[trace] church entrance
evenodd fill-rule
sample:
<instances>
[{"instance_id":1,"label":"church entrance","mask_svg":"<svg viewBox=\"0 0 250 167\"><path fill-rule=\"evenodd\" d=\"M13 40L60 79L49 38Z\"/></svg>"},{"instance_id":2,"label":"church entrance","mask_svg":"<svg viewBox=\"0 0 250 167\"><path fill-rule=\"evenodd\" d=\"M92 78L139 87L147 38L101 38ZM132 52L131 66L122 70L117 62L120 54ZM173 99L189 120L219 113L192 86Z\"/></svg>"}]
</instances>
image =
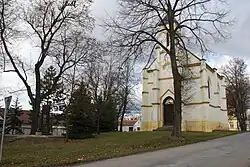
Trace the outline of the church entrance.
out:
<instances>
[{"instance_id":1,"label":"church entrance","mask_svg":"<svg viewBox=\"0 0 250 167\"><path fill-rule=\"evenodd\" d=\"M163 125L166 126L172 126L174 123L174 99L170 97L167 97L163 102L164 107L163 118Z\"/></svg>"}]
</instances>

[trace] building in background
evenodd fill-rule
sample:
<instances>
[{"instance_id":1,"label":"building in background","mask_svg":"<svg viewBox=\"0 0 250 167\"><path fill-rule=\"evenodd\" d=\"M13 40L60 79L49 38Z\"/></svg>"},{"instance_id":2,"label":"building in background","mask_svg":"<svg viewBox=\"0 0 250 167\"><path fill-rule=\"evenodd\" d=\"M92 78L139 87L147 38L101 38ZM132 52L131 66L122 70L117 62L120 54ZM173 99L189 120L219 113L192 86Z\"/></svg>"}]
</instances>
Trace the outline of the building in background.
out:
<instances>
[{"instance_id":1,"label":"building in background","mask_svg":"<svg viewBox=\"0 0 250 167\"><path fill-rule=\"evenodd\" d=\"M31 112L30 110L22 110L21 115L19 118L21 121L22 122L21 129L23 133L23 135L30 135L31 127L31 122L30 118ZM52 136L61 136L61 135L66 133L66 128L63 126L52 126L51 133ZM0 108L0 124L2 128L2 125L3 119L1 119L4 111L4 108Z\"/></svg>"},{"instance_id":2,"label":"building in background","mask_svg":"<svg viewBox=\"0 0 250 167\"><path fill-rule=\"evenodd\" d=\"M122 128L123 130L121 131L126 132L131 132L140 131L141 127L141 123L140 119L138 120L123 120L123 124ZM120 128L121 121L119 121L118 131Z\"/></svg>"},{"instance_id":3,"label":"building in background","mask_svg":"<svg viewBox=\"0 0 250 167\"><path fill-rule=\"evenodd\" d=\"M228 122L229 124L229 130L234 131L238 131L242 130L240 128L239 122L235 116L229 116ZM248 109L247 112L247 119L246 123L247 127L247 131L249 131L250 129L250 109Z\"/></svg>"},{"instance_id":4,"label":"building in background","mask_svg":"<svg viewBox=\"0 0 250 167\"><path fill-rule=\"evenodd\" d=\"M139 113L133 112L129 112L131 113L125 113L123 121L123 132L131 132L140 131L141 129L141 114ZM120 120L118 123L118 131L120 130L120 126L121 122Z\"/></svg>"}]
</instances>

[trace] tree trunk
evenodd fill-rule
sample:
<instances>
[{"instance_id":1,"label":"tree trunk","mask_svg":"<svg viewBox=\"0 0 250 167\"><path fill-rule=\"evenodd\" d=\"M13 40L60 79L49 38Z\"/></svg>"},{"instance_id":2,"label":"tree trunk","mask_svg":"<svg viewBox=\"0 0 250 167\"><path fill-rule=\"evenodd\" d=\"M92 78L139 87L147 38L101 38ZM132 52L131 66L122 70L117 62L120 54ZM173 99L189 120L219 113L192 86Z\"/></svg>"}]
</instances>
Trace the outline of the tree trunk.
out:
<instances>
[{"instance_id":1,"label":"tree trunk","mask_svg":"<svg viewBox=\"0 0 250 167\"><path fill-rule=\"evenodd\" d=\"M123 132L123 124L124 114L122 112L121 118L119 126L120 124L120 127L119 132Z\"/></svg>"},{"instance_id":2,"label":"tree trunk","mask_svg":"<svg viewBox=\"0 0 250 167\"><path fill-rule=\"evenodd\" d=\"M240 104L239 102L237 106L239 106L235 108L235 114L237 119L238 125L238 126L240 129L240 130L244 132L245 131L247 131L247 127L246 120L247 120L246 111L244 108L242 103L240 101Z\"/></svg>"},{"instance_id":3,"label":"tree trunk","mask_svg":"<svg viewBox=\"0 0 250 167\"><path fill-rule=\"evenodd\" d=\"M100 133L100 121L101 113L100 109L98 109L97 114L97 135L101 134Z\"/></svg>"},{"instance_id":4,"label":"tree trunk","mask_svg":"<svg viewBox=\"0 0 250 167\"><path fill-rule=\"evenodd\" d=\"M40 102L37 102L36 98L35 101L36 104L33 111L32 112L32 120L31 129L31 133L29 134L34 135L35 135L38 129L38 125L40 124L38 124L40 109Z\"/></svg>"},{"instance_id":5,"label":"tree trunk","mask_svg":"<svg viewBox=\"0 0 250 167\"><path fill-rule=\"evenodd\" d=\"M129 64L127 64L126 69L126 85L125 90L124 94L125 93L123 101L123 108L121 117L120 126L120 132L123 132L123 122L124 116L126 112L128 102L129 88Z\"/></svg>"},{"instance_id":6,"label":"tree trunk","mask_svg":"<svg viewBox=\"0 0 250 167\"><path fill-rule=\"evenodd\" d=\"M97 135L101 134L100 133L100 116L98 116L97 121Z\"/></svg>"},{"instance_id":7,"label":"tree trunk","mask_svg":"<svg viewBox=\"0 0 250 167\"><path fill-rule=\"evenodd\" d=\"M176 33L174 29L174 15L173 10L172 12L170 8L169 10L169 15L168 13L169 19L169 26L170 44L170 54L172 73L174 80L174 97L175 95L174 104L174 123L173 130L171 135L176 137L180 137L181 135L181 120L182 122L181 114L182 110L181 108L182 103L181 98L182 100L181 93L181 85L182 77L179 72L178 70L177 59L175 41L175 33Z\"/></svg>"},{"instance_id":8,"label":"tree trunk","mask_svg":"<svg viewBox=\"0 0 250 167\"><path fill-rule=\"evenodd\" d=\"M119 114L116 114L115 118L115 122L116 121L114 126L115 126L114 130L115 128L115 131L119 131L118 127L119 125Z\"/></svg>"},{"instance_id":9,"label":"tree trunk","mask_svg":"<svg viewBox=\"0 0 250 167\"><path fill-rule=\"evenodd\" d=\"M124 116L126 111L127 105L127 91L125 97L124 101L123 108L121 116L120 125L120 130L118 131L123 132L123 124Z\"/></svg>"},{"instance_id":10,"label":"tree trunk","mask_svg":"<svg viewBox=\"0 0 250 167\"><path fill-rule=\"evenodd\" d=\"M237 123L237 130L240 131L239 122L238 120Z\"/></svg>"},{"instance_id":11,"label":"tree trunk","mask_svg":"<svg viewBox=\"0 0 250 167\"><path fill-rule=\"evenodd\" d=\"M34 114L32 118L31 133L31 135L35 135L38 129L38 122L40 110L41 96L40 90L41 90L40 73L39 67L40 68L38 64L36 64L35 67L36 84L36 93L34 101L33 110Z\"/></svg>"},{"instance_id":12,"label":"tree trunk","mask_svg":"<svg viewBox=\"0 0 250 167\"><path fill-rule=\"evenodd\" d=\"M239 121L241 131L246 132L244 131L248 131L247 130L246 122L241 120L242 121Z\"/></svg>"},{"instance_id":13,"label":"tree trunk","mask_svg":"<svg viewBox=\"0 0 250 167\"><path fill-rule=\"evenodd\" d=\"M177 79L174 79L174 92L175 96L174 109L174 123L173 130L171 135L176 137L180 137L181 135L181 124L182 120L181 109L181 80L179 78L181 77L177 77Z\"/></svg>"},{"instance_id":14,"label":"tree trunk","mask_svg":"<svg viewBox=\"0 0 250 167\"><path fill-rule=\"evenodd\" d=\"M65 111L65 115L66 119L65 117L66 121L66 131L65 138L65 142L68 142L69 140L69 119L68 108L66 107Z\"/></svg>"}]
</instances>

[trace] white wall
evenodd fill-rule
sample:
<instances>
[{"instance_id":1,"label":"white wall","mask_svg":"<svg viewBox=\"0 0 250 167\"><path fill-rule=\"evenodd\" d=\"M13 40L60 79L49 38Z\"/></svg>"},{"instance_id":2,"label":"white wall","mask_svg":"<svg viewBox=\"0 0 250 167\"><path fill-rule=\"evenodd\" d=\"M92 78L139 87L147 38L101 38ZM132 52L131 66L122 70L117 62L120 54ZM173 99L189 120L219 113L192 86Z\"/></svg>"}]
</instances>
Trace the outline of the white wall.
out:
<instances>
[{"instance_id":1,"label":"white wall","mask_svg":"<svg viewBox=\"0 0 250 167\"><path fill-rule=\"evenodd\" d=\"M54 126L52 129L52 136L62 136L63 133L66 133L66 128L62 126L57 126L59 127ZM29 125L22 125L22 127L21 128L25 136L26 135L30 135L31 126Z\"/></svg>"},{"instance_id":2,"label":"white wall","mask_svg":"<svg viewBox=\"0 0 250 167\"><path fill-rule=\"evenodd\" d=\"M140 131L141 127L141 121L139 120L132 126L123 126L122 128L124 133L125 132L129 132L129 129L132 128L133 128L133 132L138 131ZM118 131L120 128L120 126L118 126Z\"/></svg>"},{"instance_id":3,"label":"white wall","mask_svg":"<svg viewBox=\"0 0 250 167\"><path fill-rule=\"evenodd\" d=\"M189 64L191 64L192 76L193 79L191 84L193 85L192 90L193 96L188 103L190 103L190 106L185 106L183 114L183 120L192 121L200 121L204 120L214 122L219 122L223 124L228 124L228 120L226 108L226 101L224 98L226 97L225 93L224 80L218 77L216 70L208 66L205 61L201 60L194 56L190 56ZM162 105L165 98L169 96L174 98L174 91L172 75L171 65L164 60L165 53L158 52L157 60L148 68L144 70L143 79L143 92L142 115L142 121L148 122L163 121L163 105ZM209 77L211 82L210 92L211 98L209 100L208 96L208 92L207 83ZM200 67L198 63L201 63ZM207 104L208 101L211 104ZM203 103L205 104L198 104Z\"/></svg>"}]
</instances>

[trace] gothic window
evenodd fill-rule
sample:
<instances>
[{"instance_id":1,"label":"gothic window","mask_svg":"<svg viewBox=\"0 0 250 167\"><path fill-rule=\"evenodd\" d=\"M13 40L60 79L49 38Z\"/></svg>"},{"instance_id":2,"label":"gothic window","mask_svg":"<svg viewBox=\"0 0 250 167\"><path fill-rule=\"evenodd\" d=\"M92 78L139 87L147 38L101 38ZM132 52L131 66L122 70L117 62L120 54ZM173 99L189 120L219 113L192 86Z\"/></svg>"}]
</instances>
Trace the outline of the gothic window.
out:
<instances>
[{"instance_id":1,"label":"gothic window","mask_svg":"<svg viewBox=\"0 0 250 167\"><path fill-rule=\"evenodd\" d=\"M217 86L217 95L218 103L221 104L220 99L221 99L220 92L220 85L218 81Z\"/></svg>"},{"instance_id":2,"label":"gothic window","mask_svg":"<svg viewBox=\"0 0 250 167\"><path fill-rule=\"evenodd\" d=\"M211 96L211 84L210 77L207 82L208 86L208 97L210 100Z\"/></svg>"},{"instance_id":3,"label":"gothic window","mask_svg":"<svg viewBox=\"0 0 250 167\"><path fill-rule=\"evenodd\" d=\"M170 62L170 56L167 54L165 54L164 57L164 59L166 62Z\"/></svg>"},{"instance_id":4,"label":"gothic window","mask_svg":"<svg viewBox=\"0 0 250 167\"><path fill-rule=\"evenodd\" d=\"M217 91L220 95L220 86L218 82L217 85Z\"/></svg>"},{"instance_id":5,"label":"gothic window","mask_svg":"<svg viewBox=\"0 0 250 167\"><path fill-rule=\"evenodd\" d=\"M165 102L164 104L166 104L164 105L174 104L174 100L172 98L168 98Z\"/></svg>"}]
</instances>

